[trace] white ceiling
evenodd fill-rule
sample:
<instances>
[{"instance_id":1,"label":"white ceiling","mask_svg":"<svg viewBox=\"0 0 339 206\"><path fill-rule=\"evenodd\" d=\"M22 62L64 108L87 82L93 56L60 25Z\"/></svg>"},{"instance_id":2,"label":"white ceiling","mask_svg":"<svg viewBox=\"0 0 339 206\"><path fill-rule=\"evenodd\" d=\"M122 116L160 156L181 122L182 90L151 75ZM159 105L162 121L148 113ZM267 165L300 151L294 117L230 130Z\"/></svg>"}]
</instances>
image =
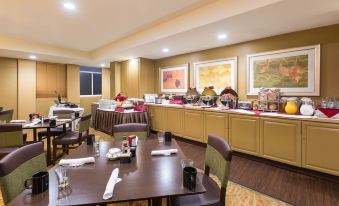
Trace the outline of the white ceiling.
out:
<instances>
[{"instance_id":1,"label":"white ceiling","mask_svg":"<svg viewBox=\"0 0 339 206\"><path fill-rule=\"evenodd\" d=\"M44 0L0 0L0 56L19 58L26 58L31 54L37 54L38 60L96 66L104 62L108 65L109 61L124 60L130 57L142 57L154 59L251 40L310 28L339 23L339 0L240 0L109 0L69 0L76 5L76 11L67 11L62 6L65 0L48 1ZM228 38L224 40L219 40L215 37L220 33L227 33ZM166 54L160 51L166 46L172 50Z\"/></svg>"}]
</instances>

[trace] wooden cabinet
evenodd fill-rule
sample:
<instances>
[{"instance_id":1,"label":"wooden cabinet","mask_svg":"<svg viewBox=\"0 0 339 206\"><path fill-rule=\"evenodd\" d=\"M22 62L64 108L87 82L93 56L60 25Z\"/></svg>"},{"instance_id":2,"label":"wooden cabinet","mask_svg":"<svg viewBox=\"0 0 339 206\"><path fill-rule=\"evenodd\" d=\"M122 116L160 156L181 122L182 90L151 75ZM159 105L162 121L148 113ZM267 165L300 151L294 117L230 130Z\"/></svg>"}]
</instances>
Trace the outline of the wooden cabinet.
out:
<instances>
[{"instance_id":1,"label":"wooden cabinet","mask_svg":"<svg viewBox=\"0 0 339 206\"><path fill-rule=\"evenodd\" d=\"M166 118L167 113L165 108L157 107L150 107L149 112L151 120L152 129L156 131L166 131L167 125L167 116Z\"/></svg>"},{"instance_id":2,"label":"wooden cabinet","mask_svg":"<svg viewBox=\"0 0 339 206\"><path fill-rule=\"evenodd\" d=\"M289 164L297 166L301 166L301 121L295 120L287 120L268 118L261 118L260 123L260 146L261 150L260 154L265 158Z\"/></svg>"},{"instance_id":3,"label":"wooden cabinet","mask_svg":"<svg viewBox=\"0 0 339 206\"><path fill-rule=\"evenodd\" d=\"M204 116L202 111L186 110L185 109L184 116L184 137L197 141L202 142L207 142L206 138L204 138Z\"/></svg>"},{"instance_id":4,"label":"wooden cabinet","mask_svg":"<svg viewBox=\"0 0 339 206\"><path fill-rule=\"evenodd\" d=\"M302 162L302 166L306 168L339 176L339 124L321 123L303 122L302 129L302 149L303 153Z\"/></svg>"},{"instance_id":5,"label":"wooden cabinet","mask_svg":"<svg viewBox=\"0 0 339 206\"><path fill-rule=\"evenodd\" d=\"M167 131L169 131L178 136L182 136L183 135L184 119L184 110L182 109L176 109L168 108L167 111Z\"/></svg>"},{"instance_id":6,"label":"wooden cabinet","mask_svg":"<svg viewBox=\"0 0 339 206\"><path fill-rule=\"evenodd\" d=\"M260 135L259 128L259 117L255 117L243 115L230 115L229 118L229 141L233 149L237 151L254 155L259 155L259 133Z\"/></svg>"},{"instance_id":7,"label":"wooden cabinet","mask_svg":"<svg viewBox=\"0 0 339 206\"><path fill-rule=\"evenodd\" d=\"M66 65L62 64L48 63L41 62L37 62L36 70L37 74L37 82L36 86L37 98L55 97L55 91L61 95L61 96L66 97Z\"/></svg>"},{"instance_id":8,"label":"wooden cabinet","mask_svg":"<svg viewBox=\"0 0 339 206\"><path fill-rule=\"evenodd\" d=\"M209 133L210 134L218 136L224 138L227 142L228 140L228 115L222 114L224 113L209 112L205 112L205 131L204 138L207 142L208 138Z\"/></svg>"}]
</instances>

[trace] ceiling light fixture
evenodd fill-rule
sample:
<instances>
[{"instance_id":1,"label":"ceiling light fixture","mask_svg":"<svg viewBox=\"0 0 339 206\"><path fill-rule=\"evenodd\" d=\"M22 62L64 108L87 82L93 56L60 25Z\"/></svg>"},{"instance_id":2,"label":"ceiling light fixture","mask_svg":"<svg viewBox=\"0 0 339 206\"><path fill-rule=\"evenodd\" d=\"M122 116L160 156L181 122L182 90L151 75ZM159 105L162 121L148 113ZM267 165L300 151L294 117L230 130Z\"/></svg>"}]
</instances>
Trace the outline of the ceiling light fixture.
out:
<instances>
[{"instance_id":1,"label":"ceiling light fixture","mask_svg":"<svg viewBox=\"0 0 339 206\"><path fill-rule=\"evenodd\" d=\"M168 48L164 48L163 47L162 52L166 53L170 51L170 49Z\"/></svg>"},{"instance_id":2,"label":"ceiling light fixture","mask_svg":"<svg viewBox=\"0 0 339 206\"><path fill-rule=\"evenodd\" d=\"M75 5L73 3L69 2L66 2L63 4L64 8L65 8L69 10L75 10Z\"/></svg>"},{"instance_id":3,"label":"ceiling light fixture","mask_svg":"<svg viewBox=\"0 0 339 206\"><path fill-rule=\"evenodd\" d=\"M37 56L33 55L30 55L29 58L32 59L37 59Z\"/></svg>"},{"instance_id":4,"label":"ceiling light fixture","mask_svg":"<svg viewBox=\"0 0 339 206\"><path fill-rule=\"evenodd\" d=\"M227 35L225 34L219 34L218 37L218 39L226 39L227 37Z\"/></svg>"},{"instance_id":5,"label":"ceiling light fixture","mask_svg":"<svg viewBox=\"0 0 339 206\"><path fill-rule=\"evenodd\" d=\"M105 67L107 65L103 63L102 64L101 62L100 67Z\"/></svg>"}]
</instances>

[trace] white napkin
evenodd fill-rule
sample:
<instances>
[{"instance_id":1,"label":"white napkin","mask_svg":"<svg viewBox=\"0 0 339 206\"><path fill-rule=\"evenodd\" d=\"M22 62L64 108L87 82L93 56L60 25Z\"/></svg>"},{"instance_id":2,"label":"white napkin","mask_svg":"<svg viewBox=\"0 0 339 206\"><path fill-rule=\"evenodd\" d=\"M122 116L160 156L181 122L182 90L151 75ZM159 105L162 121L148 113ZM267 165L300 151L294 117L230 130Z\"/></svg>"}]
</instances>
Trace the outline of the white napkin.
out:
<instances>
[{"instance_id":1,"label":"white napkin","mask_svg":"<svg viewBox=\"0 0 339 206\"><path fill-rule=\"evenodd\" d=\"M25 127L31 127L41 122L41 120L39 119L35 119L31 122L33 123L26 124Z\"/></svg>"},{"instance_id":2,"label":"white napkin","mask_svg":"<svg viewBox=\"0 0 339 206\"><path fill-rule=\"evenodd\" d=\"M95 162L95 158L93 157L88 157L84 158L70 159L61 159L59 163L59 165L70 166L78 166L88 163L93 163Z\"/></svg>"},{"instance_id":3,"label":"white napkin","mask_svg":"<svg viewBox=\"0 0 339 206\"><path fill-rule=\"evenodd\" d=\"M107 183L105 191L103 195L103 199L106 200L110 199L111 198L112 198L115 185L116 184L121 181L121 178L118 178L119 170L119 168L115 168L112 172L112 173Z\"/></svg>"},{"instance_id":4,"label":"white napkin","mask_svg":"<svg viewBox=\"0 0 339 206\"><path fill-rule=\"evenodd\" d=\"M10 123L26 123L26 120L11 120Z\"/></svg>"},{"instance_id":5,"label":"white napkin","mask_svg":"<svg viewBox=\"0 0 339 206\"><path fill-rule=\"evenodd\" d=\"M153 156L157 155L161 155L168 156L172 154L175 154L179 151L176 149L167 149L165 150L152 150L151 155Z\"/></svg>"},{"instance_id":6,"label":"white napkin","mask_svg":"<svg viewBox=\"0 0 339 206\"><path fill-rule=\"evenodd\" d=\"M73 119L58 119L55 121L59 122L63 122L70 121Z\"/></svg>"}]
</instances>

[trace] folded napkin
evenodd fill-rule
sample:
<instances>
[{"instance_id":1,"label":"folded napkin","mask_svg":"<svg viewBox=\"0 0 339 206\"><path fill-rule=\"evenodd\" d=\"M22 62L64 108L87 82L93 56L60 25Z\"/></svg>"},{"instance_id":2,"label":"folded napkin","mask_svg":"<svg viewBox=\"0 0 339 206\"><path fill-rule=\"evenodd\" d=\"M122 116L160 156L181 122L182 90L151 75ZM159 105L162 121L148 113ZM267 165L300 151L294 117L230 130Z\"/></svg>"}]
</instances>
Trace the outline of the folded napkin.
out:
<instances>
[{"instance_id":1,"label":"folded napkin","mask_svg":"<svg viewBox=\"0 0 339 206\"><path fill-rule=\"evenodd\" d=\"M10 123L26 123L26 120L11 120Z\"/></svg>"},{"instance_id":2,"label":"folded napkin","mask_svg":"<svg viewBox=\"0 0 339 206\"><path fill-rule=\"evenodd\" d=\"M112 172L112 173L107 183L105 191L103 195L103 199L106 200L110 199L111 198L112 198L115 185L116 184L122 180L119 178L118 177L119 172L119 168L115 168Z\"/></svg>"},{"instance_id":3,"label":"folded napkin","mask_svg":"<svg viewBox=\"0 0 339 206\"><path fill-rule=\"evenodd\" d=\"M31 127L35 125L40 123L42 121L39 119L35 119L30 123L25 125L25 127Z\"/></svg>"},{"instance_id":4,"label":"folded napkin","mask_svg":"<svg viewBox=\"0 0 339 206\"><path fill-rule=\"evenodd\" d=\"M66 166L78 166L88 163L93 163L95 162L95 158L93 157L88 157L84 158L70 159L61 159L59 163L59 165Z\"/></svg>"},{"instance_id":5,"label":"folded napkin","mask_svg":"<svg viewBox=\"0 0 339 206\"><path fill-rule=\"evenodd\" d=\"M73 119L58 119L55 121L59 122L63 122L70 121Z\"/></svg>"},{"instance_id":6,"label":"folded napkin","mask_svg":"<svg viewBox=\"0 0 339 206\"><path fill-rule=\"evenodd\" d=\"M167 149L165 150L152 150L151 154L152 156L159 155L163 155L168 156L172 154L175 154L179 151L176 149Z\"/></svg>"}]
</instances>

